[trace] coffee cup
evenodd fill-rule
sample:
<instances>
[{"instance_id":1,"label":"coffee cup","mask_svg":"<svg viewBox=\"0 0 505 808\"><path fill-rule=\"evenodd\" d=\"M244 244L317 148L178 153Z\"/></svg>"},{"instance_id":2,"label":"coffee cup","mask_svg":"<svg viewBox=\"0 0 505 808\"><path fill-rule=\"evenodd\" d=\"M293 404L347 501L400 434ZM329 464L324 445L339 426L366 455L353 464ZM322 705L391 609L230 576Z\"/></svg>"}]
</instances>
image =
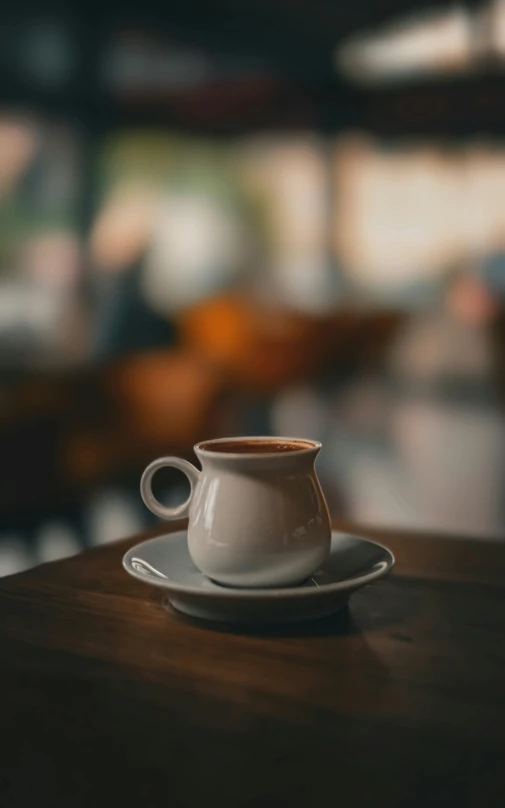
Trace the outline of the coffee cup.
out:
<instances>
[{"instance_id":1,"label":"coffee cup","mask_svg":"<svg viewBox=\"0 0 505 808\"><path fill-rule=\"evenodd\" d=\"M146 506L160 518L167 520L189 517L188 532L188 550L193 561L203 574L223 585L235 587L281 587L302 583L322 565L329 554L331 530L327 506L315 470L315 461L322 444L312 440L271 437L241 437L205 441L195 445L194 450L202 466L201 471L185 459L167 456L154 461L145 470L141 480L141 495ZM188 500L178 507L166 507L157 501L152 491L152 477L162 467L174 467L184 472L189 480L191 488Z\"/></svg>"}]
</instances>

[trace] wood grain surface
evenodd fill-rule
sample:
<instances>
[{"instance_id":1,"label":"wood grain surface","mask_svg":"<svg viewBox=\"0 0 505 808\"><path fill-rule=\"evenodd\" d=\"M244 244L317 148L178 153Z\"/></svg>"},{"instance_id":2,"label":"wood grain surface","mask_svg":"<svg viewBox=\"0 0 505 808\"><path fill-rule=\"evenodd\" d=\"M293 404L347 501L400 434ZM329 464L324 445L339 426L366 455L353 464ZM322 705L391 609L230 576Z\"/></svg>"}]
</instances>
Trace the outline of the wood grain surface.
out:
<instances>
[{"instance_id":1,"label":"wood grain surface","mask_svg":"<svg viewBox=\"0 0 505 808\"><path fill-rule=\"evenodd\" d=\"M0 808L110 805L223 806L504 806L503 768L505 756L505 545L445 537L409 536L367 529L362 531L390 546L398 558L393 575L353 596L348 611L310 625L238 631L193 621L161 608L159 591L128 577L121 567L122 555L139 537L104 547L0 581L0 680L2 696L0 727Z\"/></svg>"}]
</instances>

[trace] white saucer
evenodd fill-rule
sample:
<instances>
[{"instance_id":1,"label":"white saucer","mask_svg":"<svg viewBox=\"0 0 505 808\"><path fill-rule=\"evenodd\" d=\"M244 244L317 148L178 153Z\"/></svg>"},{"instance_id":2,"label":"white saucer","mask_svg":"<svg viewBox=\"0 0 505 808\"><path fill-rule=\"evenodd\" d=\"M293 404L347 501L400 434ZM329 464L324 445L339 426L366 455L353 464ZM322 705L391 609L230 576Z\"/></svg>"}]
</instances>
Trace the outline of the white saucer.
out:
<instances>
[{"instance_id":1,"label":"white saucer","mask_svg":"<svg viewBox=\"0 0 505 808\"><path fill-rule=\"evenodd\" d=\"M169 602L177 610L193 617L217 621L257 623L281 623L302 621L327 616L343 607L353 592L385 575L394 564L394 556L389 550L375 542L333 531L330 556L326 564L301 586L272 589L239 589L220 586L206 577L195 567L188 553L186 530L146 540L131 549L123 557L123 567L133 577L166 590Z\"/></svg>"}]
</instances>

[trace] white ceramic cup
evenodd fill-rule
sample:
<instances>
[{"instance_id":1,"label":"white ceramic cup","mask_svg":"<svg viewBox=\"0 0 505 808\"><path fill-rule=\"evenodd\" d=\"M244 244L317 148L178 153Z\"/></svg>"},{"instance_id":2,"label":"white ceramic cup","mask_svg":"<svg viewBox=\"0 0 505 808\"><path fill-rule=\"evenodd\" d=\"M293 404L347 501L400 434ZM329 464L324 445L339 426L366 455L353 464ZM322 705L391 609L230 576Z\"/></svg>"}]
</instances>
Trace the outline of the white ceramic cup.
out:
<instances>
[{"instance_id":1,"label":"white ceramic cup","mask_svg":"<svg viewBox=\"0 0 505 808\"><path fill-rule=\"evenodd\" d=\"M315 470L315 461L322 444L310 440L270 437L208 440L194 447L202 466L201 471L184 459L169 457L157 459L147 467L141 479L141 494L144 502L153 513L166 520L189 516L188 549L194 564L208 577L221 584L237 587L272 587L294 585L303 582L323 564L329 553L331 537L330 518ZM180 506L172 508L161 505L153 495L151 484L155 472L168 465L184 472L190 481L191 491L188 500Z\"/></svg>"}]
</instances>

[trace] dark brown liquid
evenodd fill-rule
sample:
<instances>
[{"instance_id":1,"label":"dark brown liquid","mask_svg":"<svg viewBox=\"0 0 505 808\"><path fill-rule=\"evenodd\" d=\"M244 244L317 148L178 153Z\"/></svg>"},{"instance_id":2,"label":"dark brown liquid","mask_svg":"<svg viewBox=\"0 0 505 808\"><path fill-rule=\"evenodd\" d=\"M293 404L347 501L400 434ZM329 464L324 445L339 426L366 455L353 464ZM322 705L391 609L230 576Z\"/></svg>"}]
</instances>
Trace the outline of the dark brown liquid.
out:
<instances>
[{"instance_id":1,"label":"dark brown liquid","mask_svg":"<svg viewBox=\"0 0 505 808\"><path fill-rule=\"evenodd\" d=\"M314 448L313 444L307 441L279 441L274 439L272 440L232 440L219 442L215 441L209 441L201 444L197 447L202 450L222 453L247 454L261 454L297 451Z\"/></svg>"}]
</instances>

